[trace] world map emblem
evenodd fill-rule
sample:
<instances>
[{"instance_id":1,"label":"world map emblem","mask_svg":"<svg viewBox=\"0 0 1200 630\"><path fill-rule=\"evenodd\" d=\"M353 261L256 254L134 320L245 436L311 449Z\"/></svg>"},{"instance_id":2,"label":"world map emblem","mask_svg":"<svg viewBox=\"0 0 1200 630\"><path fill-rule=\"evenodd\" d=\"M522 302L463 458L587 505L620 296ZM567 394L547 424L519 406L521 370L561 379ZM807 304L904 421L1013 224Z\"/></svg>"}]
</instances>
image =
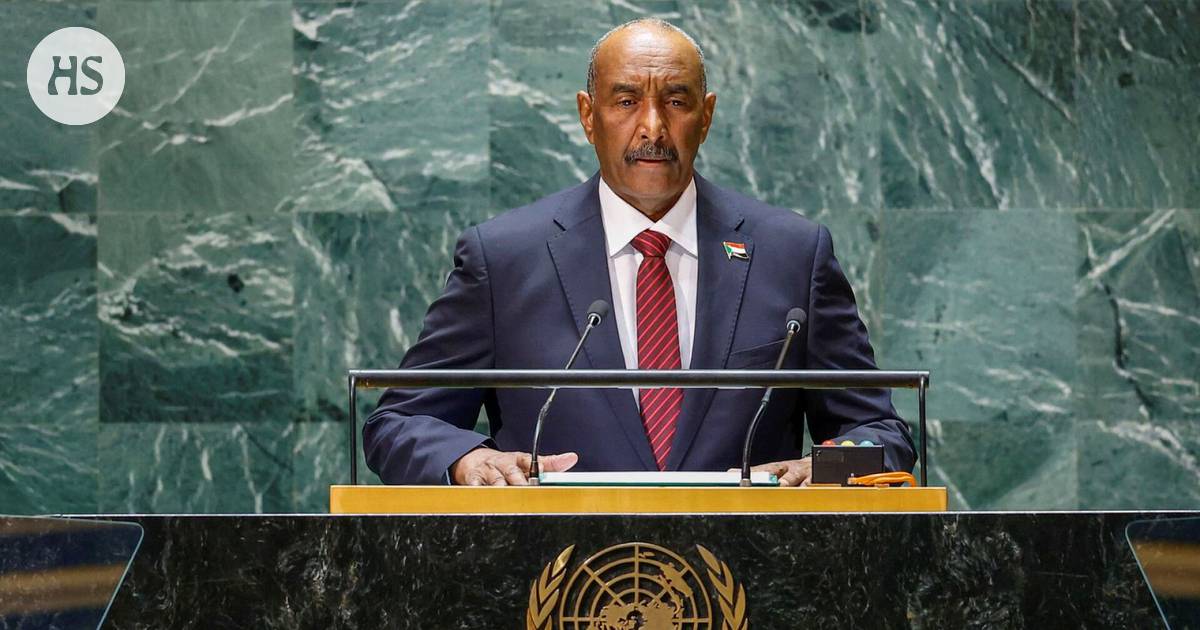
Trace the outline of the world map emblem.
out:
<instances>
[{"instance_id":1,"label":"world map emblem","mask_svg":"<svg viewBox=\"0 0 1200 630\"><path fill-rule=\"evenodd\" d=\"M748 627L745 589L735 580L729 567L701 545L695 546L703 571L698 571L680 554L659 545L641 542L630 542L609 547L595 553L572 568L570 561L576 547L570 545L545 567L531 587L526 619L527 630L744 630Z\"/></svg>"}]
</instances>

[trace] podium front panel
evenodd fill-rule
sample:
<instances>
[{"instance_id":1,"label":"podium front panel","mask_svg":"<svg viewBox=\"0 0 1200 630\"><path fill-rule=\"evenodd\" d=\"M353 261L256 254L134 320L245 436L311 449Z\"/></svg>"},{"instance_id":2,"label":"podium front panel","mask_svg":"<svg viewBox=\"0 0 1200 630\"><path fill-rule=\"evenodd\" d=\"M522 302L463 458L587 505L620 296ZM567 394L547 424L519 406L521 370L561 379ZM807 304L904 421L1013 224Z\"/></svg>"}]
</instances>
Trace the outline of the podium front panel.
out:
<instances>
[{"instance_id":1,"label":"podium front panel","mask_svg":"<svg viewBox=\"0 0 1200 630\"><path fill-rule=\"evenodd\" d=\"M637 579L641 587L674 602L708 622L691 628L725 628L724 606L749 628L1121 628L1161 627L1159 615L1124 532L1130 522L1178 515L1149 513L938 513L899 514L521 515L391 516L365 515L130 516L146 530L143 545L113 605L106 628L387 628L396 630L432 628L600 628L603 616L620 611L619 595ZM530 611L549 614L529 623Z\"/></svg>"}]
</instances>

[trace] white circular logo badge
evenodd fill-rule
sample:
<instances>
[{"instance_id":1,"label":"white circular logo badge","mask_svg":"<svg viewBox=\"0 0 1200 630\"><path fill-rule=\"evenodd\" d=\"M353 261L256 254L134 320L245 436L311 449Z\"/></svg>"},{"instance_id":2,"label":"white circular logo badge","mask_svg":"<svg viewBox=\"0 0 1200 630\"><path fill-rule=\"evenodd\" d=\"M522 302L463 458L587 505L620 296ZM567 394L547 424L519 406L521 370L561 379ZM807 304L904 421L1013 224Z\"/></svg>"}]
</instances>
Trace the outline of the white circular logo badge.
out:
<instances>
[{"instance_id":1,"label":"white circular logo badge","mask_svg":"<svg viewBox=\"0 0 1200 630\"><path fill-rule=\"evenodd\" d=\"M99 120L115 107L123 92L125 81L125 70L122 57L113 43L101 33L85 27L68 27L56 31L43 38L31 53L27 69L27 85L33 101L44 114L57 122L69 125L85 125Z\"/></svg>"}]
</instances>

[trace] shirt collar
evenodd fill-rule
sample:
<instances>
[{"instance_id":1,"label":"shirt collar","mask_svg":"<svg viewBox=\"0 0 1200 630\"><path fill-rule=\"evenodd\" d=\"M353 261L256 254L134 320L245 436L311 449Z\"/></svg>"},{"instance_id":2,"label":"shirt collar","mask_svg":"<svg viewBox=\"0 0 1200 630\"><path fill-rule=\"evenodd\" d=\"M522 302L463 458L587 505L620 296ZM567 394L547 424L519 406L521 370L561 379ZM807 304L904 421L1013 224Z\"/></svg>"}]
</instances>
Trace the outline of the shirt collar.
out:
<instances>
[{"instance_id":1,"label":"shirt collar","mask_svg":"<svg viewBox=\"0 0 1200 630\"><path fill-rule=\"evenodd\" d=\"M697 257L696 188L694 177L672 208L658 222L652 222L643 214L618 196L601 177L599 184L599 199L606 238L607 254L612 257L629 245L633 238L646 229L652 229L667 236L691 256Z\"/></svg>"}]
</instances>

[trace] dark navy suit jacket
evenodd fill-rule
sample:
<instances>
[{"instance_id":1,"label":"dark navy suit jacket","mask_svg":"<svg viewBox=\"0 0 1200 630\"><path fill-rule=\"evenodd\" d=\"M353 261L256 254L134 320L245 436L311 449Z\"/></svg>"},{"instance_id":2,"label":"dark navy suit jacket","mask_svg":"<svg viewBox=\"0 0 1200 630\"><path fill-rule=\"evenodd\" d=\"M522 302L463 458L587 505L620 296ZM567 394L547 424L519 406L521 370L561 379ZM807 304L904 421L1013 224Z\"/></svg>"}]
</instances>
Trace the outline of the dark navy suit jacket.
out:
<instances>
[{"instance_id":1,"label":"dark navy suit jacket","mask_svg":"<svg viewBox=\"0 0 1200 630\"><path fill-rule=\"evenodd\" d=\"M580 336L588 305L598 298L612 303L597 177L466 230L457 242L454 264L443 293L429 308L422 333L403 359L400 368L560 369ZM785 315L797 305L809 313L805 334L794 341L784 367L816 369L875 369L873 353L850 287L835 258L829 230L788 210L773 207L711 184L697 175L698 287L691 369L770 369L782 345ZM367 463L387 484L441 484L451 463L490 439L473 431L482 404L487 410L491 431L490 445L503 450L529 451L535 418L548 392L534 389L388 389L362 430ZM804 418L816 443L835 437L885 445L885 465L892 470L910 470L916 460L911 438L885 390L787 390L776 390L760 428L752 455L755 463L799 458ZM632 391L625 389L562 389L543 429L542 453L578 452L578 471L657 470ZM671 470L723 470L739 466L744 434L763 391L686 389L667 468ZM582 369L625 369L614 318L610 315L593 331L575 367ZM722 241L743 242L751 260L729 259Z\"/></svg>"}]
</instances>

